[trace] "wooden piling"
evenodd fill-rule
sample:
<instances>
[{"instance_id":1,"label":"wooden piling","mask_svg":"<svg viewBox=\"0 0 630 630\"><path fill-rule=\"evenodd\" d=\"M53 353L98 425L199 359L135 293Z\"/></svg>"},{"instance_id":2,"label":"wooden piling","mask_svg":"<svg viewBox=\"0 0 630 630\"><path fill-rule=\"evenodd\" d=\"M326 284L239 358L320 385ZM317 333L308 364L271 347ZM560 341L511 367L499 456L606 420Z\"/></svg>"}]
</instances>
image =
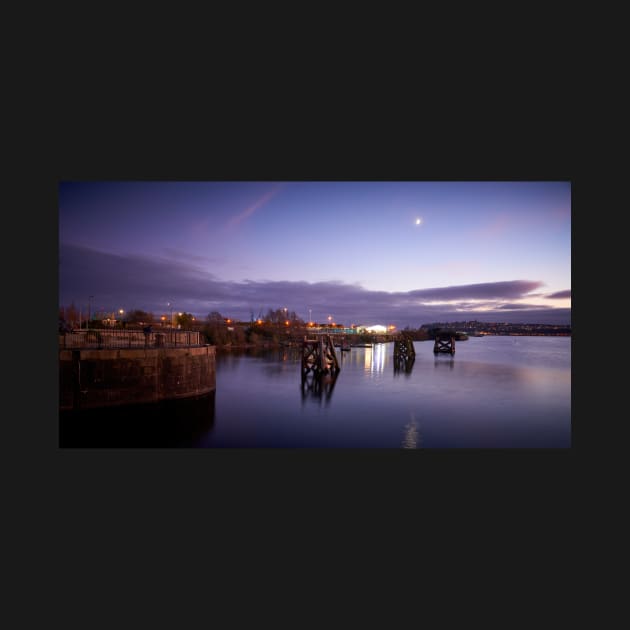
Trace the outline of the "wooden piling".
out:
<instances>
[{"instance_id":1,"label":"wooden piling","mask_svg":"<svg viewBox=\"0 0 630 630\"><path fill-rule=\"evenodd\" d=\"M335 351L333 342L330 335L319 335L314 339L304 338L302 345L302 372L303 376L311 372L317 372L321 374L330 373L336 373L340 371L340 365Z\"/></svg>"},{"instance_id":2,"label":"wooden piling","mask_svg":"<svg viewBox=\"0 0 630 630\"><path fill-rule=\"evenodd\" d=\"M452 356L455 352L455 335L449 332L443 333L438 332L435 337L434 352L435 354L442 353L450 353Z\"/></svg>"},{"instance_id":3,"label":"wooden piling","mask_svg":"<svg viewBox=\"0 0 630 630\"><path fill-rule=\"evenodd\" d=\"M414 363L416 354L412 339L404 336L395 340L394 345L393 363L394 367L394 372L397 373L404 370L405 372L410 373Z\"/></svg>"},{"instance_id":4,"label":"wooden piling","mask_svg":"<svg viewBox=\"0 0 630 630\"><path fill-rule=\"evenodd\" d=\"M394 345L394 358L406 360L411 358L415 358L415 350L413 345L413 341L409 338L404 337L399 339L395 340Z\"/></svg>"}]
</instances>

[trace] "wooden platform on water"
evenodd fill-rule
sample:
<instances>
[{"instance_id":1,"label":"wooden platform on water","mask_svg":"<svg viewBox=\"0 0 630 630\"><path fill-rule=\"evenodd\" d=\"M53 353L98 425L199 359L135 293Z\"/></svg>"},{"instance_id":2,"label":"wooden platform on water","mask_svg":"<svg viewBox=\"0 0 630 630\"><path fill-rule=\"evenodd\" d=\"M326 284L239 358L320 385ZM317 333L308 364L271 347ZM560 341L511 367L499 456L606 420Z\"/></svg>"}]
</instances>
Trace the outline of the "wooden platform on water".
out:
<instances>
[{"instance_id":1,"label":"wooden platform on water","mask_svg":"<svg viewBox=\"0 0 630 630\"><path fill-rule=\"evenodd\" d=\"M339 361L336 353L333 341L330 335L320 335L315 338L304 337L302 344L302 375L304 376L310 372L314 372L322 374L332 373L336 373L340 371Z\"/></svg>"}]
</instances>

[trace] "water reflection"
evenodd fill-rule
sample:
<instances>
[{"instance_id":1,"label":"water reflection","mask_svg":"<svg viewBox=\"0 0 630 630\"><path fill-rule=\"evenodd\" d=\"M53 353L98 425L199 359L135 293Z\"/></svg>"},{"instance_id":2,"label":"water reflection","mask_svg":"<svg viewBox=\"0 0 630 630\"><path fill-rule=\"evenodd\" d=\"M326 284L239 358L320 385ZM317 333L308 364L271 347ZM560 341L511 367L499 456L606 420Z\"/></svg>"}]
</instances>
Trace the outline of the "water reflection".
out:
<instances>
[{"instance_id":1,"label":"water reflection","mask_svg":"<svg viewBox=\"0 0 630 630\"><path fill-rule=\"evenodd\" d=\"M387 344L381 343L376 343L371 347L365 348L364 365L365 371L374 374L382 374L386 363L387 351Z\"/></svg>"},{"instance_id":2,"label":"water reflection","mask_svg":"<svg viewBox=\"0 0 630 630\"><path fill-rule=\"evenodd\" d=\"M64 412L60 413L59 424L59 438L61 447L73 447L88 448L92 447L139 448L191 447L213 430L215 418L215 392L204 396L174 400L167 400L157 403L130 405Z\"/></svg>"},{"instance_id":3,"label":"water reflection","mask_svg":"<svg viewBox=\"0 0 630 630\"><path fill-rule=\"evenodd\" d=\"M406 358L402 357L398 357L393 359L394 367L394 375L398 376L403 372L408 378L412 372L415 359L414 357L410 357Z\"/></svg>"},{"instance_id":4,"label":"water reflection","mask_svg":"<svg viewBox=\"0 0 630 630\"><path fill-rule=\"evenodd\" d=\"M303 351L301 346L284 346L279 353L279 360L286 362L297 362L301 361Z\"/></svg>"},{"instance_id":5,"label":"water reflection","mask_svg":"<svg viewBox=\"0 0 630 630\"><path fill-rule=\"evenodd\" d=\"M517 345L508 337L469 339L458 347L456 371L455 357L448 354L433 355L431 343L418 344L416 360L410 378L401 366L391 366L394 347L392 343L374 347L353 347L350 352L338 353L343 379L339 387L331 376L317 381L312 373L305 382L301 381L299 348L293 364L290 352L283 361L285 349L269 349L264 352L249 352L227 360L228 365L217 359L217 422L202 440L205 447L286 447L430 449L435 448L510 448L571 447L571 348L569 339L535 337L518 339Z\"/></svg>"},{"instance_id":6,"label":"water reflection","mask_svg":"<svg viewBox=\"0 0 630 630\"><path fill-rule=\"evenodd\" d=\"M421 435L419 431L419 424L413 412L410 412L410 421L404 426L404 434L402 444L402 448L411 449L416 449L421 447Z\"/></svg>"},{"instance_id":7,"label":"water reflection","mask_svg":"<svg viewBox=\"0 0 630 630\"><path fill-rule=\"evenodd\" d=\"M452 356L447 357L446 355L435 355L434 364L436 368L439 366L447 366L451 369L453 369L455 362Z\"/></svg>"},{"instance_id":8,"label":"water reflection","mask_svg":"<svg viewBox=\"0 0 630 630\"><path fill-rule=\"evenodd\" d=\"M320 403L325 400L327 406L329 404L339 372L335 373L326 373L324 374L317 372L302 373L301 385L302 405L309 399Z\"/></svg>"}]
</instances>

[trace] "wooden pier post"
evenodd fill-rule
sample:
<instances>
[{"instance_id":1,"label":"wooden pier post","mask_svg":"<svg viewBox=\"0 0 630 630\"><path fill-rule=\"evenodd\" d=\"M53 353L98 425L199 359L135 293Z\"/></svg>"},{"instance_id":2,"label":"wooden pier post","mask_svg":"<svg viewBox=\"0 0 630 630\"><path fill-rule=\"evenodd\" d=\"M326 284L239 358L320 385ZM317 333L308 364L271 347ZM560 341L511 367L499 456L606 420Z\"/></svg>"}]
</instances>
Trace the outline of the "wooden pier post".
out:
<instances>
[{"instance_id":1,"label":"wooden pier post","mask_svg":"<svg viewBox=\"0 0 630 630\"><path fill-rule=\"evenodd\" d=\"M393 357L394 371L395 373L403 370L410 374L416 355L412 339L407 337L402 337L395 340L394 345L394 353Z\"/></svg>"},{"instance_id":2,"label":"wooden pier post","mask_svg":"<svg viewBox=\"0 0 630 630\"><path fill-rule=\"evenodd\" d=\"M317 372L321 374L330 373L336 373L340 371L340 365L335 351L333 342L330 335L318 335L316 339L309 339L305 337L302 344L302 372L303 376L311 372Z\"/></svg>"},{"instance_id":3,"label":"wooden pier post","mask_svg":"<svg viewBox=\"0 0 630 630\"><path fill-rule=\"evenodd\" d=\"M399 339L395 340L394 351L394 358L397 359L407 360L411 358L415 358L415 350L413 345L413 341L409 338L404 337Z\"/></svg>"},{"instance_id":4,"label":"wooden pier post","mask_svg":"<svg viewBox=\"0 0 630 630\"><path fill-rule=\"evenodd\" d=\"M443 353L450 353L452 356L455 352L455 333L451 331L438 331L435 335L434 354Z\"/></svg>"}]
</instances>

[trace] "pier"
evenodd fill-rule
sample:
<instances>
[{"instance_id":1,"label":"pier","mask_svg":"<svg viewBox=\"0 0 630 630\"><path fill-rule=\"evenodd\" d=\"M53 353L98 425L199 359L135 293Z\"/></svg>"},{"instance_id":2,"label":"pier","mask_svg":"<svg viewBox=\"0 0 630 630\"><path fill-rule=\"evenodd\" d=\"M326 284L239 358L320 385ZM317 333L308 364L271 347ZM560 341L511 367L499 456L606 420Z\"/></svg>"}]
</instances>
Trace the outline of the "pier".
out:
<instances>
[{"instance_id":1,"label":"pier","mask_svg":"<svg viewBox=\"0 0 630 630\"><path fill-rule=\"evenodd\" d=\"M455 350L456 331L448 329L442 329L435 332L434 354L443 353L448 353L454 356Z\"/></svg>"},{"instance_id":2,"label":"pier","mask_svg":"<svg viewBox=\"0 0 630 630\"><path fill-rule=\"evenodd\" d=\"M415 350L412 339L406 336L402 336L395 340L393 357L394 363L394 371L396 372L403 371L409 374L411 372L416 356Z\"/></svg>"},{"instance_id":3,"label":"pier","mask_svg":"<svg viewBox=\"0 0 630 630\"><path fill-rule=\"evenodd\" d=\"M305 336L302 343L302 375L303 377L312 372L322 374L330 373L335 374L339 372L340 368L333 341L330 335L316 335L315 338L309 338Z\"/></svg>"}]
</instances>

